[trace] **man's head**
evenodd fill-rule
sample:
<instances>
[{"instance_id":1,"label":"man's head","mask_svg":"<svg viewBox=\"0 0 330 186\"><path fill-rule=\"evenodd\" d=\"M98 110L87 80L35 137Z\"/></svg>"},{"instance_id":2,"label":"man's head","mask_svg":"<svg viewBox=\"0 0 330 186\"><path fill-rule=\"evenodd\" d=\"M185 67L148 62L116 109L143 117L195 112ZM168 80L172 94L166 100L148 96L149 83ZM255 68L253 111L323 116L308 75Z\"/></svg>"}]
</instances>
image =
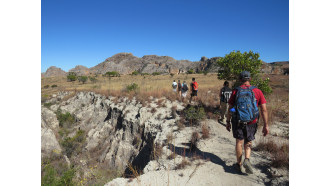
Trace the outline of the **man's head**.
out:
<instances>
[{"instance_id":1,"label":"man's head","mask_svg":"<svg viewBox=\"0 0 330 186\"><path fill-rule=\"evenodd\" d=\"M224 84L224 86L228 87L229 86L229 82L227 81L225 81Z\"/></svg>"},{"instance_id":2,"label":"man's head","mask_svg":"<svg viewBox=\"0 0 330 186\"><path fill-rule=\"evenodd\" d=\"M241 82L243 82L250 81L251 77L250 72L246 71L242 71L240 74L240 78Z\"/></svg>"},{"instance_id":3,"label":"man's head","mask_svg":"<svg viewBox=\"0 0 330 186\"><path fill-rule=\"evenodd\" d=\"M177 81L180 83L180 80Z\"/></svg>"},{"instance_id":4,"label":"man's head","mask_svg":"<svg viewBox=\"0 0 330 186\"><path fill-rule=\"evenodd\" d=\"M192 78L192 81L195 81L195 78Z\"/></svg>"},{"instance_id":5,"label":"man's head","mask_svg":"<svg viewBox=\"0 0 330 186\"><path fill-rule=\"evenodd\" d=\"M175 80L172 81L175 82Z\"/></svg>"},{"instance_id":6,"label":"man's head","mask_svg":"<svg viewBox=\"0 0 330 186\"><path fill-rule=\"evenodd\" d=\"M183 84L186 84L186 81L183 81Z\"/></svg>"}]
</instances>

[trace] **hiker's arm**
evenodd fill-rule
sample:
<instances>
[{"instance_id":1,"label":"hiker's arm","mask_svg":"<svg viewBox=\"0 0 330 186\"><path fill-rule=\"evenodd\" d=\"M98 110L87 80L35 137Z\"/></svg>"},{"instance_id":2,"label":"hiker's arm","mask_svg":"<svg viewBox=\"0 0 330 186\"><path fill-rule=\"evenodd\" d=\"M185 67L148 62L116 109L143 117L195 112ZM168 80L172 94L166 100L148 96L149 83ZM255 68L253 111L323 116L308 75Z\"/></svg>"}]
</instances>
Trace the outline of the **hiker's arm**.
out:
<instances>
[{"instance_id":1,"label":"hiker's arm","mask_svg":"<svg viewBox=\"0 0 330 186\"><path fill-rule=\"evenodd\" d=\"M229 104L229 106L227 114L227 117L226 124L227 122L226 129L230 132L231 127L230 122L232 116L230 110L232 107L233 109L233 105Z\"/></svg>"},{"instance_id":2,"label":"hiker's arm","mask_svg":"<svg viewBox=\"0 0 330 186\"><path fill-rule=\"evenodd\" d=\"M265 137L269 132L268 119L268 114L266 104L263 104L259 107L261 107L261 114L264 122L263 133Z\"/></svg>"}]
</instances>

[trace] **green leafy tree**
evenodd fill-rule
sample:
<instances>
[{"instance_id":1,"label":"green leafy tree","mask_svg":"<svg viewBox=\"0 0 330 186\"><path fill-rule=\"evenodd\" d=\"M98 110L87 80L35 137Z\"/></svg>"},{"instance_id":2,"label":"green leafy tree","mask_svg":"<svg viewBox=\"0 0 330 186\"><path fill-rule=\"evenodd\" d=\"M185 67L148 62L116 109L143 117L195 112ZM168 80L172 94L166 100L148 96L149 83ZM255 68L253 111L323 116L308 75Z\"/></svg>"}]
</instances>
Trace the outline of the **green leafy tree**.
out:
<instances>
[{"instance_id":1,"label":"green leafy tree","mask_svg":"<svg viewBox=\"0 0 330 186\"><path fill-rule=\"evenodd\" d=\"M79 76L78 78L79 82L82 82L84 84L86 81L87 83L88 77L86 76Z\"/></svg>"},{"instance_id":2,"label":"green leafy tree","mask_svg":"<svg viewBox=\"0 0 330 186\"><path fill-rule=\"evenodd\" d=\"M89 80L93 83L94 83L98 80L94 77L91 77L90 75Z\"/></svg>"},{"instance_id":3,"label":"green leafy tree","mask_svg":"<svg viewBox=\"0 0 330 186\"><path fill-rule=\"evenodd\" d=\"M233 82L234 86L238 86L240 82L239 80L239 76L242 71L249 71L251 75L251 84L256 86L261 90L262 90L264 94L268 94L272 92L271 88L268 84L269 80L263 80L260 76L259 74L261 73L260 68L261 70L262 61L258 58L260 57L259 53L255 53L252 51L242 53L239 51L233 51L228 54L226 54L224 58L220 58L217 62L217 64L219 67L218 75L218 79L220 79L229 80Z\"/></svg>"},{"instance_id":4,"label":"green leafy tree","mask_svg":"<svg viewBox=\"0 0 330 186\"><path fill-rule=\"evenodd\" d=\"M68 76L67 74L67 79L69 82L73 82L77 80L77 74L74 72L69 72Z\"/></svg>"},{"instance_id":5,"label":"green leafy tree","mask_svg":"<svg viewBox=\"0 0 330 186\"><path fill-rule=\"evenodd\" d=\"M112 71L110 72L106 72L106 74L105 75L109 77L119 77L120 75L120 73L116 71Z\"/></svg>"},{"instance_id":6,"label":"green leafy tree","mask_svg":"<svg viewBox=\"0 0 330 186\"><path fill-rule=\"evenodd\" d=\"M153 76L162 74L159 72L153 72L152 74Z\"/></svg>"}]
</instances>

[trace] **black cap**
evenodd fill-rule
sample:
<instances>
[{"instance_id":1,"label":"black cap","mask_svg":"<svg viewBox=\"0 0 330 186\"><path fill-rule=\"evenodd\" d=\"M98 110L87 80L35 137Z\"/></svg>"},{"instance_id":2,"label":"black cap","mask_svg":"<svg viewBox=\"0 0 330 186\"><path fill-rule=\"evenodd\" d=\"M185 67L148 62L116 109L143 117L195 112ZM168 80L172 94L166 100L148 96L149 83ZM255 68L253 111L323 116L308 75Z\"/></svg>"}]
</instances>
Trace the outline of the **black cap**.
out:
<instances>
[{"instance_id":1,"label":"black cap","mask_svg":"<svg viewBox=\"0 0 330 186\"><path fill-rule=\"evenodd\" d=\"M249 80L251 77L250 72L246 71L242 71L240 74L240 79L245 80Z\"/></svg>"}]
</instances>

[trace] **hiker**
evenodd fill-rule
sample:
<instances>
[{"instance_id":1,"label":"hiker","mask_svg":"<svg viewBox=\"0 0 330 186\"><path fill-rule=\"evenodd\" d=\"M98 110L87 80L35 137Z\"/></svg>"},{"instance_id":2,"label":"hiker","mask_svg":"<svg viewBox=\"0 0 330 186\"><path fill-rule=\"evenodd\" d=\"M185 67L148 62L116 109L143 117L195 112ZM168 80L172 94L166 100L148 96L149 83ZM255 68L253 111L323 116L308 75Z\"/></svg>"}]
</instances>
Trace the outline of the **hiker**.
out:
<instances>
[{"instance_id":1,"label":"hiker","mask_svg":"<svg viewBox=\"0 0 330 186\"><path fill-rule=\"evenodd\" d=\"M262 111L260 112L264 122L263 130L262 131L265 137L269 132L268 121L268 117L266 105L266 101L263 94L261 90L255 87L250 85L250 74L247 70L240 73L240 79L241 85L233 90L231 96L229 100L229 107L227 117L227 121L226 129L230 132L232 126L233 137L236 138L236 151L237 163L233 165L241 174L242 170L242 165L243 145L244 143L245 158L243 164L246 173L253 174L253 169L249 159L251 152L252 142L255 138L255 134L257 130L257 125L259 118L259 114L258 105Z\"/></svg>"},{"instance_id":2,"label":"hiker","mask_svg":"<svg viewBox=\"0 0 330 186\"><path fill-rule=\"evenodd\" d=\"M181 85L180 80L178 80L178 93L181 98L182 91L181 93L182 89L182 83Z\"/></svg>"},{"instance_id":3,"label":"hiker","mask_svg":"<svg viewBox=\"0 0 330 186\"><path fill-rule=\"evenodd\" d=\"M174 79L172 84L173 92L176 92L177 86L177 84L175 80Z\"/></svg>"},{"instance_id":4,"label":"hiker","mask_svg":"<svg viewBox=\"0 0 330 186\"><path fill-rule=\"evenodd\" d=\"M223 85L223 89L222 87L219 94L220 100L220 114L219 123L224 123L223 120L224 120L224 116L227 115L228 107L228 102L230 97L232 93L232 89L229 88L229 82L227 81L225 81Z\"/></svg>"},{"instance_id":5,"label":"hiker","mask_svg":"<svg viewBox=\"0 0 330 186\"><path fill-rule=\"evenodd\" d=\"M192 98L196 96L197 97L198 88L198 84L195 80L195 78L192 78L192 81L190 85L191 89L190 87L191 91L191 95L189 103L190 101L190 104L192 99L194 99Z\"/></svg>"},{"instance_id":6,"label":"hiker","mask_svg":"<svg viewBox=\"0 0 330 186\"><path fill-rule=\"evenodd\" d=\"M183 81L182 87L181 92L182 90L181 96L182 94L181 99L182 97L182 102L183 102L186 96L189 89L186 83L186 81Z\"/></svg>"}]
</instances>

